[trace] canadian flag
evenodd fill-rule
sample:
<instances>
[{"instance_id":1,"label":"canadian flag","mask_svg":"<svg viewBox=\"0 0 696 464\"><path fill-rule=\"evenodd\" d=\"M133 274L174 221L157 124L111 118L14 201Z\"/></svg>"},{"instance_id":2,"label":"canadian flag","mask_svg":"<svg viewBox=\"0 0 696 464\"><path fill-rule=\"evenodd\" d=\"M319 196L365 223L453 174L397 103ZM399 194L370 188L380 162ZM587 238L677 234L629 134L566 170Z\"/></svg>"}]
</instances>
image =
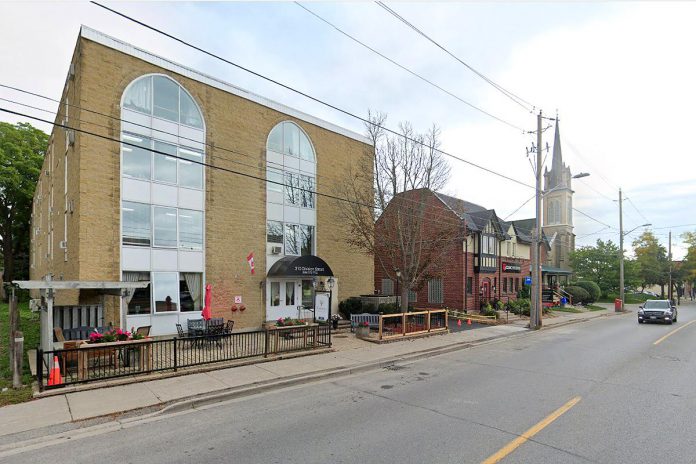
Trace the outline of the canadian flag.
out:
<instances>
[{"instance_id":1,"label":"canadian flag","mask_svg":"<svg viewBox=\"0 0 696 464\"><path fill-rule=\"evenodd\" d=\"M252 275L256 274L255 273L254 260L254 255L251 251L247 257L247 259L250 269Z\"/></svg>"}]
</instances>

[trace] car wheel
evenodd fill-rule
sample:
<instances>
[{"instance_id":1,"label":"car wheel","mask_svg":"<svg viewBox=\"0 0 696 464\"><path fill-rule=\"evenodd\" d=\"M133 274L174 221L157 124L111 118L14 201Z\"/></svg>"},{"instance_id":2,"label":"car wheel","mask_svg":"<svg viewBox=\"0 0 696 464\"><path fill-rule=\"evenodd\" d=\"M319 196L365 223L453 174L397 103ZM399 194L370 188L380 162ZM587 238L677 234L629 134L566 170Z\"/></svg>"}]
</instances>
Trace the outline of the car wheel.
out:
<instances>
[{"instance_id":1,"label":"car wheel","mask_svg":"<svg viewBox=\"0 0 696 464\"><path fill-rule=\"evenodd\" d=\"M673 321L673 320L670 319L667 323L668 325L672 325Z\"/></svg>"},{"instance_id":2,"label":"car wheel","mask_svg":"<svg viewBox=\"0 0 696 464\"><path fill-rule=\"evenodd\" d=\"M643 324L644 321L640 320L638 320L639 325L640 324Z\"/></svg>"}]
</instances>

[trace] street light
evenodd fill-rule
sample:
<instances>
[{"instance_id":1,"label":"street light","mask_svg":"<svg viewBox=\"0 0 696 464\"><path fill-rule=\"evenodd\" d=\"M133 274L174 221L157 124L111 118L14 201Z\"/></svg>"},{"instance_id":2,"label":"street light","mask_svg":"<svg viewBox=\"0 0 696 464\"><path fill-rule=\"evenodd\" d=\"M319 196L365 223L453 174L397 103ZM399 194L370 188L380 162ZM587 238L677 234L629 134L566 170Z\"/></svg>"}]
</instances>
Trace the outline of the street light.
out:
<instances>
[{"instance_id":1,"label":"street light","mask_svg":"<svg viewBox=\"0 0 696 464\"><path fill-rule=\"evenodd\" d=\"M396 289L395 293L397 298L397 308L401 313L401 302L399 296L399 283L401 275L401 272L399 268L394 268L394 272L396 276Z\"/></svg>"},{"instance_id":2,"label":"street light","mask_svg":"<svg viewBox=\"0 0 696 464\"><path fill-rule=\"evenodd\" d=\"M621 307L617 310L615 306L615 311L623 311L624 309L625 294L624 285L624 250L623 245L624 237L639 228L651 226L653 224L649 223L643 224L636 227L625 233L623 231L622 206L622 193L620 188L619 190L619 201L620 223L620 250L619 254L620 260L620 274L619 278Z\"/></svg>"}]
</instances>

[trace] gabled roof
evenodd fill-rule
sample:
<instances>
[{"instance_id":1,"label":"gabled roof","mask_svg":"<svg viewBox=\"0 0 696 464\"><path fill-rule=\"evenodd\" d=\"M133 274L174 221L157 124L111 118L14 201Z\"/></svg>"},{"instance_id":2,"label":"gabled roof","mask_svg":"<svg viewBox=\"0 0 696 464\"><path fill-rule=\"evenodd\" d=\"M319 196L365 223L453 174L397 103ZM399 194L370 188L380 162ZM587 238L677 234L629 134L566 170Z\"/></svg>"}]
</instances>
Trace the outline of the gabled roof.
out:
<instances>
[{"instance_id":1,"label":"gabled roof","mask_svg":"<svg viewBox=\"0 0 696 464\"><path fill-rule=\"evenodd\" d=\"M479 205L454 197L437 192L433 192L440 200L457 214L460 218L465 219L463 215L465 213L469 213L487 211L487 209Z\"/></svg>"}]
</instances>

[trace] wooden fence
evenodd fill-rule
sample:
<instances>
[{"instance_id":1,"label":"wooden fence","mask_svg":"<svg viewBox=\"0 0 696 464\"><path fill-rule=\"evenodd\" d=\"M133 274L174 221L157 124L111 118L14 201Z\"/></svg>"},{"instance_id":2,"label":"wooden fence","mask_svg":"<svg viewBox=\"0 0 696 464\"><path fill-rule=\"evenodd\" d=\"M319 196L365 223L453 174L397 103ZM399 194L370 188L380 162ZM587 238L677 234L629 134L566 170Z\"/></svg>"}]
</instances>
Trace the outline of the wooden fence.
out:
<instances>
[{"instance_id":1,"label":"wooden fence","mask_svg":"<svg viewBox=\"0 0 696 464\"><path fill-rule=\"evenodd\" d=\"M442 332L448 331L448 317L447 310L441 309L393 314L380 314L379 319L378 336L379 340L385 340L408 337L427 333Z\"/></svg>"}]
</instances>

